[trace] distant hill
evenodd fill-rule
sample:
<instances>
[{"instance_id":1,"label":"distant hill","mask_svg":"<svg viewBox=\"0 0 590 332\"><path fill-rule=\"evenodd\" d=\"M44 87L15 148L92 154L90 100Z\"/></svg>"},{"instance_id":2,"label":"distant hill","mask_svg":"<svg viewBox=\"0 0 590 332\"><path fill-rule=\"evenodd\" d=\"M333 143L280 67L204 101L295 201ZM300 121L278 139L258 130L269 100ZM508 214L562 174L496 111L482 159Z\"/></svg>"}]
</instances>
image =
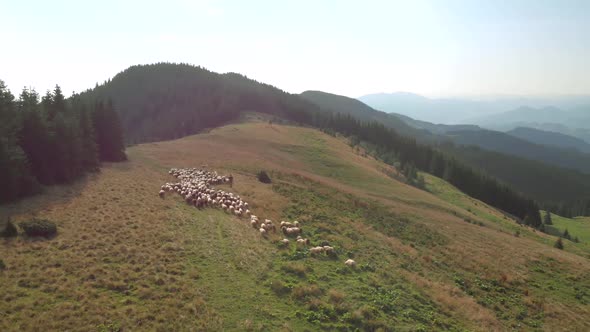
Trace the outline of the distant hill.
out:
<instances>
[{"instance_id":1,"label":"distant hill","mask_svg":"<svg viewBox=\"0 0 590 332\"><path fill-rule=\"evenodd\" d=\"M532 143L523 139L500 132L488 130L481 130L477 131L471 130L458 131L448 132L447 135L457 144L468 146L470 145L477 146L484 149L512 155L522 158L543 162L548 164L581 171L586 173L590 173L590 154L583 153L576 150L559 148L550 146L546 146Z\"/></svg>"},{"instance_id":2,"label":"distant hill","mask_svg":"<svg viewBox=\"0 0 590 332\"><path fill-rule=\"evenodd\" d=\"M426 130L421 130L409 125L398 117L381 111L376 110L363 103L358 100L344 96L318 91L305 91L299 95L304 99L318 106L321 111L328 112L337 112L353 116L363 121L376 121L381 123L390 128L394 129L400 134L412 137L421 141L436 139L431 132Z\"/></svg>"},{"instance_id":3,"label":"distant hill","mask_svg":"<svg viewBox=\"0 0 590 332\"><path fill-rule=\"evenodd\" d=\"M366 95L358 98L358 99L375 109L391 113L396 113L406 115L418 120L447 124L471 124L482 125L488 128L499 130L508 130L513 128L499 128L500 124L508 125L516 121L561 123L574 128L590 128L590 96L568 96L546 97L522 96L497 96L473 98L429 98L415 94L404 92L380 93ZM530 117L531 112L538 116L536 110L546 113L547 117ZM568 115L563 117L561 110L568 110Z\"/></svg>"},{"instance_id":4,"label":"distant hill","mask_svg":"<svg viewBox=\"0 0 590 332\"><path fill-rule=\"evenodd\" d=\"M563 134L577 137L590 143L590 106L578 106L571 109L563 109L555 107L545 107L541 108L525 107L520 107L510 111L466 119L466 123L475 124L487 128L495 130L506 131L519 127L527 127L557 132Z\"/></svg>"},{"instance_id":5,"label":"distant hill","mask_svg":"<svg viewBox=\"0 0 590 332\"><path fill-rule=\"evenodd\" d=\"M589 144L581 139L560 133L557 132L545 131L533 128L522 127L518 127L507 132L509 135L523 139L533 143L549 146L553 146L563 148L572 148L586 153L590 152L590 144Z\"/></svg>"},{"instance_id":6,"label":"distant hill","mask_svg":"<svg viewBox=\"0 0 590 332\"><path fill-rule=\"evenodd\" d=\"M437 123L451 124L456 123L463 119L476 116L494 111L494 108L481 103L474 101L459 99L431 99L415 94L403 92L395 93L382 93L366 95L358 98L360 100L375 109L389 113L397 113L412 117L412 118Z\"/></svg>"},{"instance_id":7,"label":"distant hill","mask_svg":"<svg viewBox=\"0 0 590 332\"><path fill-rule=\"evenodd\" d=\"M362 103L347 97L316 91L303 92L302 97L317 104L320 110L338 111L353 115L364 120L391 121L391 117L396 117L415 129L421 129L412 133L417 134L428 134L430 142L458 159L475 168L483 170L489 174L510 184L520 191L540 201L547 202L568 201L587 196L590 191L590 175L581 173L575 169L590 171L590 155L557 148L537 145L501 132L485 130L473 125L439 125L413 119L407 116L396 114L383 114ZM457 145L444 144L450 140ZM428 130L437 131L438 135L433 134ZM390 122L395 124L400 129L398 122ZM554 191L550 188L562 188Z\"/></svg>"},{"instance_id":8,"label":"distant hill","mask_svg":"<svg viewBox=\"0 0 590 332\"><path fill-rule=\"evenodd\" d=\"M507 126L514 123L525 122L550 123L560 123L559 119L563 117L565 112L559 108L553 107L536 108L525 106L523 106L516 109L500 113L476 117L467 121L470 123L479 124L483 126L490 126L496 128L496 127Z\"/></svg>"},{"instance_id":9,"label":"distant hill","mask_svg":"<svg viewBox=\"0 0 590 332\"><path fill-rule=\"evenodd\" d=\"M414 119L408 116L402 114L392 113L388 113L403 120L407 124L415 128L427 130L434 134L444 134L451 131L464 130L482 130L481 128L475 125L463 125L459 124L455 125L441 124L435 124L430 122L419 120Z\"/></svg>"},{"instance_id":10,"label":"distant hill","mask_svg":"<svg viewBox=\"0 0 590 332\"><path fill-rule=\"evenodd\" d=\"M545 164L540 162L482 149L478 147L462 147L442 146L441 148L461 160L490 174L542 202L562 202L573 201L580 198L587 197L590 192L590 175L571 170Z\"/></svg>"},{"instance_id":11,"label":"distant hill","mask_svg":"<svg viewBox=\"0 0 590 332\"><path fill-rule=\"evenodd\" d=\"M133 66L118 74L107 82L81 94L80 99L88 101L99 99L112 99L122 120L127 141L132 143L173 139L196 133L204 129L218 126L238 118L242 112L253 110L297 121L307 121L301 117L308 117L316 109L314 105L295 95L290 94L269 85L257 82L239 74L234 73L218 74L199 67L183 64L160 63L158 64Z\"/></svg>"}]
</instances>

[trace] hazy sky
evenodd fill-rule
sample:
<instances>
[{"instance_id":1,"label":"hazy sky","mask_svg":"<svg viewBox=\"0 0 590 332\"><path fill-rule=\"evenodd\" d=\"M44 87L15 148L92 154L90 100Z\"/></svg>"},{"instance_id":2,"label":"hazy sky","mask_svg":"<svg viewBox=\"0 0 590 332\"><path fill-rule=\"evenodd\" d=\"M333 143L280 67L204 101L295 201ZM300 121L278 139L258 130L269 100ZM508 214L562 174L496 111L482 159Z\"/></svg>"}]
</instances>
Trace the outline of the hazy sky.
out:
<instances>
[{"instance_id":1,"label":"hazy sky","mask_svg":"<svg viewBox=\"0 0 590 332\"><path fill-rule=\"evenodd\" d=\"M175 0L161 1L53 1L0 0L0 76L17 95L25 84L43 93L58 82L66 92L85 90L134 64L164 61L196 64L218 72L235 71L294 93L315 89L354 97L375 92L409 91L431 96L497 94L590 94L590 1L557 0L421 1L321 1L242 0L238 1Z\"/></svg>"}]
</instances>

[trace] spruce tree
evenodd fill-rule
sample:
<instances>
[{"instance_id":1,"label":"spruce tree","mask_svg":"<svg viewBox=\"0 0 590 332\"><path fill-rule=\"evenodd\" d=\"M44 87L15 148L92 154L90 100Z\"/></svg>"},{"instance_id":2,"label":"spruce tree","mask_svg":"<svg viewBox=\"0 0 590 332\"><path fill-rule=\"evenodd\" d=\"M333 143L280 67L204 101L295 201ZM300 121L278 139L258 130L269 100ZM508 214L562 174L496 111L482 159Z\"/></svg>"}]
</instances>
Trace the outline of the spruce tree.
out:
<instances>
[{"instance_id":1,"label":"spruce tree","mask_svg":"<svg viewBox=\"0 0 590 332\"><path fill-rule=\"evenodd\" d=\"M100 161L121 161L126 160L125 149L121 124L118 115L114 109L112 102L110 100L106 105L100 100L95 106L93 117L94 126L96 135Z\"/></svg>"},{"instance_id":2,"label":"spruce tree","mask_svg":"<svg viewBox=\"0 0 590 332\"><path fill-rule=\"evenodd\" d=\"M548 225L552 225L553 224L552 221L551 215L550 211L546 211L544 219L544 224Z\"/></svg>"},{"instance_id":3,"label":"spruce tree","mask_svg":"<svg viewBox=\"0 0 590 332\"><path fill-rule=\"evenodd\" d=\"M39 109L38 96L35 90L31 90L24 88L19 98L18 105L19 114L22 118L22 122L19 134L19 143L26 155L31 165L31 169L33 174L40 183L45 184L51 184L55 181L52 164L48 162L52 157L52 138L50 134L49 129Z\"/></svg>"},{"instance_id":4,"label":"spruce tree","mask_svg":"<svg viewBox=\"0 0 590 332\"><path fill-rule=\"evenodd\" d=\"M93 124L88 111L84 105L80 105L77 111L79 118L79 126L81 139L82 151L81 161L84 170L95 171L99 168L98 149L96 141L96 137Z\"/></svg>"}]
</instances>

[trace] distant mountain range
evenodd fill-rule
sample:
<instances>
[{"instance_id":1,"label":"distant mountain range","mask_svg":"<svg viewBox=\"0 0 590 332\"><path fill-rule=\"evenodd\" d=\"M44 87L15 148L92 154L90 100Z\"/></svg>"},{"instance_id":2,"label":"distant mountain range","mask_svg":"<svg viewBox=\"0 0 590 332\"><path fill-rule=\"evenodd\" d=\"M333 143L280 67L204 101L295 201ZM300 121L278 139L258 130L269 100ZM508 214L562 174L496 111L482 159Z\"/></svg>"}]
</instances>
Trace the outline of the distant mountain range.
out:
<instances>
[{"instance_id":1,"label":"distant mountain range","mask_svg":"<svg viewBox=\"0 0 590 332\"><path fill-rule=\"evenodd\" d=\"M400 92L387 94L369 94L358 99L375 109L403 116L411 117L411 121L420 121L445 124L469 124L499 131L509 131L518 127L527 127L576 137L590 143L590 96L581 96L546 98L518 97L505 97L491 98L484 100L473 100L457 98L453 99L432 99L411 93ZM425 124L414 123L419 127L424 127ZM436 130L445 130L443 126Z\"/></svg>"}]
</instances>

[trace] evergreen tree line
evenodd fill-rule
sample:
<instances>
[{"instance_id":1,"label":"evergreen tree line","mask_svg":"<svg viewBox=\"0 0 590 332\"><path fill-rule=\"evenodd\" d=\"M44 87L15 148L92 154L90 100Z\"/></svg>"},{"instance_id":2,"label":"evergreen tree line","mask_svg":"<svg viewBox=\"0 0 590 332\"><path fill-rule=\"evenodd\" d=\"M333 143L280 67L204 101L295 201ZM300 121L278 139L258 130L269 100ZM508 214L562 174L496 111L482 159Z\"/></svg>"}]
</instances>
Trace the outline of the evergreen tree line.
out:
<instances>
[{"instance_id":1,"label":"evergreen tree line","mask_svg":"<svg viewBox=\"0 0 590 332\"><path fill-rule=\"evenodd\" d=\"M311 124L330 132L338 132L346 136L355 136L362 141L368 142L374 146L376 156L392 166L396 162L400 162L402 171L410 176L415 173L415 168L442 178L449 182L465 193L520 218L525 224L537 228L542 224L538 206L535 201L526 197L494 179L469 167L432 146L418 143L414 139L398 135L394 130L376 122L362 122L351 116L338 113L315 113Z\"/></svg>"},{"instance_id":2,"label":"evergreen tree line","mask_svg":"<svg viewBox=\"0 0 590 332\"><path fill-rule=\"evenodd\" d=\"M121 161L126 159L122 130L118 116L112 103L99 101L89 105L81 102L76 94L69 99L65 98L59 86L42 97L35 90L24 88L17 100L1 79L0 81L0 203L8 202L41 191L41 185L51 185L71 182L89 171L98 171L101 161Z\"/></svg>"}]
</instances>

